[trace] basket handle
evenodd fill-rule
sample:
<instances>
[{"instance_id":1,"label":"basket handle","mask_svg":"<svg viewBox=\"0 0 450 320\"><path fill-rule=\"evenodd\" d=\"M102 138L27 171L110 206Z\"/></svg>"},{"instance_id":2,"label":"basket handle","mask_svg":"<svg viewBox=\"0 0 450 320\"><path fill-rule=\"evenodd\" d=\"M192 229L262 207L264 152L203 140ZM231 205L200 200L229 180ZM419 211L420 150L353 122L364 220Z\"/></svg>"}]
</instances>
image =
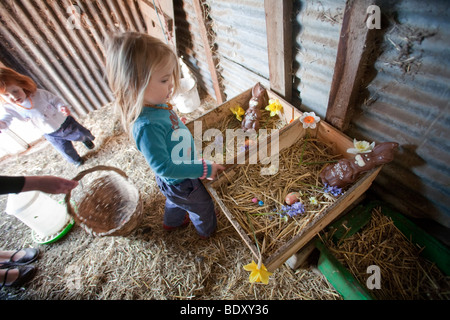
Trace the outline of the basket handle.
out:
<instances>
[{"instance_id":1,"label":"basket handle","mask_svg":"<svg viewBox=\"0 0 450 320\"><path fill-rule=\"evenodd\" d=\"M79 181L86 175L93 172L98 171L113 171L119 174L128 180L128 176L121 170L115 167L100 165L85 170L78 173L72 180ZM76 217L74 210L71 205L70 202L71 192L70 192L65 196L65 200L69 214L74 217Z\"/></svg>"}]
</instances>

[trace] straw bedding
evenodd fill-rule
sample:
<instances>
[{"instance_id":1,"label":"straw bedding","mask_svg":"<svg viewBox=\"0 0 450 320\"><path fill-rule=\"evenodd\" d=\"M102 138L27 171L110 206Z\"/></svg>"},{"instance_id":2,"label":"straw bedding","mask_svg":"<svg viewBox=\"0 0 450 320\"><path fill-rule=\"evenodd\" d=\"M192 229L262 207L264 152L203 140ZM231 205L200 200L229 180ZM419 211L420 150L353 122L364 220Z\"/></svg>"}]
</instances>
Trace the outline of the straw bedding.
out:
<instances>
[{"instance_id":1,"label":"straw bedding","mask_svg":"<svg viewBox=\"0 0 450 320\"><path fill-rule=\"evenodd\" d=\"M33 281L22 289L4 288L0 290L0 299L340 299L340 297L323 276L312 268L293 271L285 266L280 267L271 278L268 285L251 285L248 281L248 273L243 269L243 265L250 263L252 258L248 248L226 218L221 213L218 218L218 230L210 240L200 240L191 224L184 229L166 233L161 226L165 199L158 189L152 173L144 159L127 137L111 119L111 108L106 106L79 120L96 135L96 148L88 152L82 144L76 143L76 147L87 160L84 166L77 168L69 164L46 142L40 143L24 154L1 160L1 175L55 175L67 178L74 178L79 171L98 165L105 165L119 168L124 171L139 191L143 204L143 217L139 228L128 237L93 237L77 225L62 239L52 244L39 246L42 254L34 265L39 269ZM1 249L12 250L23 247L36 247L31 238L31 230L15 218L4 213L7 196L0 196L0 237ZM186 116L197 117L215 105L212 100L205 100L202 108ZM53 196L59 200L64 196Z\"/></svg>"},{"instance_id":2,"label":"straw bedding","mask_svg":"<svg viewBox=\"0 0 450 320\"><path fill-rule=\"evenodd\" d=\"M230 112L228 116L225 116L223 120L219 123L215 123L213 127L221 132L223 139L218 141L214 140L209 142L206 138L202 140L202 151L211 150L211 154L208 152L204 152L203 157L208 160L221 163L225 162L226 155L231 153L235 156L240 153L244 152L244 146L238 144L237 139L226 140L226 134L227 130L237 130L241 129L241 122ZM269 135L273 129L280 129L286 125L285 121L277 115L272 117L270 115L270 111L263 109L261 110L260 129L266 129ZM222 146L222 154L216 154L217 145ZM202 129L204 132L212 127L206 127ZM249 142L254 144L255 141ZM247 148L249 147L247 143Z\"/></svg>"},{"instance_id":3,"label":"straw bedding","mask_svg":"<svg viewBox=\"0 0 450 320\"><path fill-rule=\"evenodd\" d=\"M328 147L316 139L310 138L300 140L290 147L280 152L279 161L279 171L274 175L260 175L261 168L266 166L260 164L254 165L244 165L239 168L234 176L227 183L220 186L217 191L218 195L233 216L243 228L251 240L254 240L263 258L267 258L299 232L337 200L337 198L328 193L324 192L322 184L319 180L319 174L323 166L336 158ZM292 192L299 192L304 209L303 213L290 217L282 213L286 195ZM252 202L253 197L261 201L262 205ZM314 198L314 203L309 199Z\"/></svg>"},{"instance_id":4,"label":"straw bedding","mask_svg":"<svg viewBox=\"0 0 450 320\"><path fill-rule=\"evenodd\" d=\"M332 240L332 232L327 233L322 236L331 251L346 268L364 285L368 277L367 267L374 264L380 268L381 278L380 283L382 288L371 290L371 294L377 299L388 300L423 300L427 299L450 300L450 278L444 275L435 264L420 256L421 248L415 245L398 230L391 218L383 214L380 208L375 208L372 212L372 216L369 224L355 234L336 243Z\"/></svg>"}]
</instances>

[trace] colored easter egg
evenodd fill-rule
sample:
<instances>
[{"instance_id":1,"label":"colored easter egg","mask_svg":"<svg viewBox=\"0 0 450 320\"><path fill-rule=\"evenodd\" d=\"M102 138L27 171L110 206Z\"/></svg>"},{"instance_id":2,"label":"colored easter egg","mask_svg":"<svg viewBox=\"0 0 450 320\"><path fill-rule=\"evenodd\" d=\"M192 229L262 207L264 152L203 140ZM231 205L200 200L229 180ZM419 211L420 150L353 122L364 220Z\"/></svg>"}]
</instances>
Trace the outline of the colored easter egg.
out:
<instances>
[{"instance_id":1,"label":"colored easter egg","mask_svg":"<svg viewBox=\"0 0 450 320\"><path fill-rule=\"evenodd\" d=\"M257 203L258 201L258 199L257 198L253 198L252 201L253 203Z\"/></svg>"},{"instance_id":2,"label":"colored easter egg","mask_svg":"<svg viewBox=\"0 0 450 320\"><path fill-rule=\"evenodd\" d=\"M285 200L286 204L291 205L299 201L300 201L301 196L300 193L296 192L290 192L285 198Z\"/></svg>"},{"instance_id":3,"label":"colored easter egg","mask_svg":"<svg viewBox=\"0 0 450 320\"><path fill-rule=\"evenodd\" d=\"M259 206L263 206L264 204L265 203L261 200L258 202Z\"/></svg>"}]
</instances>

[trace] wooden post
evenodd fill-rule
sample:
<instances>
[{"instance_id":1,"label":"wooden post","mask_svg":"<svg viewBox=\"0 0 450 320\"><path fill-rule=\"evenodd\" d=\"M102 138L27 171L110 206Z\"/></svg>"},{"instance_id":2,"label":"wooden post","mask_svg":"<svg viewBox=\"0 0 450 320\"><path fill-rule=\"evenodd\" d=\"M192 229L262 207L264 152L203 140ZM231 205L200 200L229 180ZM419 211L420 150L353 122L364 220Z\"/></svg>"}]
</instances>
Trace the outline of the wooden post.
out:
<instances>
[{"instance_id":1,"label":"wooden post","mask_svg":"<svg viewBox=\"0 0 450 320\"><path fill-rule=\"evenodd\" d=\"M209 41L206 25L203 16L204 12L201 5L200 0L193 0L193 3L196 14L202 40L205 51L206 57L212 80L216 96L216 100L219 104L223 103L225 99L222 91L220 85L217 70L215 67L215 63L212 54Z\"/></svg>"},{"instance_id":2,"label":"wooden post","mask_svg":"<svg viewBox=\"0 0 450 320\"><path fill-rule=\"evenodd\" d=\"M373 1L367 0L359 0L357 1L347 1L338 47L337 55L330 93L326 116L326 120L335 127L343 131L347 130L351 117L351 113L358 96L364 68L362 66L366 58L366 45L369 29L366 24L367 15L366 11Z\"/></svg>"},{"instance_id":3,"label":"wooden post","mask_svg":"<svg viewBox=\"0 0 450 320\"><path fill-rule=\"evenodd\" d=\"M267 40L269 64L269 73L271 89L283 97L286 101L291 101L292 89L292 25L291 21L292 7L292 1L264 0L266 23Z\"/></svg>"}]
</instances>

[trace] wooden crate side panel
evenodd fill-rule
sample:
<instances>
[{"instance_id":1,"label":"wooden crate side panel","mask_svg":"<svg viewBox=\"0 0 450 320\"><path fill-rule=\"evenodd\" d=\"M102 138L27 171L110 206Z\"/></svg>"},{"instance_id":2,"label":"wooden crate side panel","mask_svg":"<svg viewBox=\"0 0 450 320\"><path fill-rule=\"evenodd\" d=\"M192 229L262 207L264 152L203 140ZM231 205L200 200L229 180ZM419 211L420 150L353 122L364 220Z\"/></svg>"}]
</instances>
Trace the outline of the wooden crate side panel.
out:
<instances>
[{"instance_id":1,"label":"wooden crate side panel","mask_svg":"<svg viewBox=\"0 0 450 320\"><path fill-rule=\"evenodd\" d=\"M251 97L251 93L252 87L244 92L207 113L205 115L186 124L187 127L197 140L199 139L203 139L203 133L209 128L213 128L226 118L230 116L231 113L230 108L239 105L246 109L248 108L248 103ZM290 134L281 138L281 133L292 123L295 118L297 122L302 113L275 93L267 89L267 99L278 99L283 106L283 112L280 116L283 121L286 125L280 130L279 141L280 150L290 146L304 135L304 130L298 124L294 125L294 129L290 129ZM258 151L261 148L266 148L268 154L271 154L270 148L272 139L270 135L267 140L263 139L258 140L257 148L250 148L250 150L240 151L236 151L232 163L221 163L228 169L235 164L242 164L250 159L250 157L257 153L256 158L258 158ZM195 132L196 129L195 124L196 121L201 121L201 128L203 132ZM274 130L268 130L268 134L273 134Z\"/></svg>"},{"instance_id":2,"label":"wooden crate side panel","mask_svg":"<svg viewBox=\"0 0 450 320\"><path fill-rule=\"evenodd\" d=\"M291 122L297 118L299 118L302 114L298 109L293 106L288 102L274 92L270 90L267 90L269 100L270 99L278 99L279 101L283 106L282 118L283 118L286 124L290 124Z\"/></svg>"},{"instance_id":3,"label":"wooden crate side panel","mask_svg":"<svg viewBox=\"0 0 450 320\"><path fill-rule=\"evenodd\" d=\"M221 121L231 113L230 108L235 106L238 104L242 106L245 110L251 97L251 89L248 89L239 95L233 98L218 106L201 117L187 123L186 126L193 134L194 130L194 121L202 121L202 129L214 127L215 124Z\"/></svg>"},{"instance_id":4,"label":"wooden crate side panel","mask_svg":"<svg viewBox=\"0 0 450 320\"><path fill-rule=\"evenodd\" d=\"M218 106L201 117L190 122L186 124L187 127L192 133L194 129L194 121L202 121L203 128L207 128L212 127L218 122L222 120L230 114L230 108L239 105L245 110L248 108L248 103L251 97L251 92L252 88L245 91L237 96L233 98ZM302 113L288 102L278 95L269 89L265 91L267 91L268 99L278 99L283 106L283 111L281 115L282 118L286 124L290 123L295 119L300 117Z\"/></svg>"},{"instance_id":5,"label":"wooden crate side panel","mask_svg":"<svg viewBox=\"0 0 450 320\"><path fill-rule=\"evenodd\" d=\"M324 121L320 121L318 127L317 138L331 147L333 153L337 155L341 155L345 158L350 158L355 155L347 153L347 149L353 147L353 140Z\"/></svg>"},{"instance_id":6,"label":"wooden crate side panel","mask_svg":"<svg viewBox=\"0 0 450 320\"><path fill-rule=\"evenodd\" d=\"M248 236L239 223L234 219L233 215L228 209L225 205L220 199L216 191L211 185L212 184L207 184L207 189L216 201L228 219L245 243L249 248L257 260L259 256L259 252L253 241Z\"/></svg>"}]
</instances>

